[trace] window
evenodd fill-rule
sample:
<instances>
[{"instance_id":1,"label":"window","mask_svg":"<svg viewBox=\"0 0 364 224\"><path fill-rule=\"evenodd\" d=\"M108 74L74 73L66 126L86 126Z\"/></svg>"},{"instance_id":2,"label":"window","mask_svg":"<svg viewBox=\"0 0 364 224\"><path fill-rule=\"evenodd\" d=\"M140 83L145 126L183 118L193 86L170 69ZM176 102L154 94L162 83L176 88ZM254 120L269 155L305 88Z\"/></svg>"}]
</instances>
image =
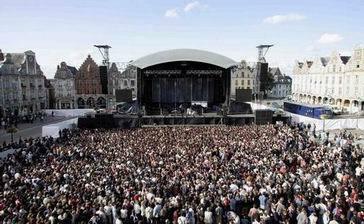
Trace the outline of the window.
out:
<instances>
[{"instance_id":1,"label":"window","mask_svg":"<svg viewBox=\"0 0 364 224\"><path fill-rule=\"evenodd\" d=\"M329 77L326 77L325 84L328 84L329 80Z\"/></svg>"},{"instance_id":2,"label":"window","mask_svg":"<svg viewBox=\"0 0 364 224\"><path fill-rule=\"evenodd\" d=\"M335 84L335 77L333 75L332 80L332 84Z\"/></svg>"},{"instance_id":3,"label":"window","mask_svg":"<svg viewBox=\"0 0 364 224\"><path fill-rule=\"evenodd\" d=\"M235 86L238 86L238 80L235 81Z\"/></svg>"},{"instance_id":4,"label":"window","mask_svg":"<svg viewBox=\"0 0 364 224\"><path fill-rule=\"evenodd\" d=\"M124 86L128 86L128 84L127 80L124 80Z\"/></svg>"},{"instance_id":5,"label":"window","mask_svg":"<svg viewBox=\"0 0 364 224\"><path fill-rule=\"evenodd\" d=\"M336 65L333 65L333 72L336 72Z\"/></svg>"},{"instance_id":6,"label":"window","mask_svg":"<svg viewBox=\"0 0 364 224\"><path fill-rule=\"evenodd\" d=\"M244 78L244 72L242 72L242 78Z\"/></svg>"},{"instance_id":7,"label":"window","mask_svg":"<svg viewBox=\"0 0 364 224\"><path fill-rule=\"evenodd\" d=\"M358 63L357 68L360 68L360 65Z\"/></svg>"},{"instance_id":8,"label":"window","mask_svg":"<svg viewBox=\"0 0 364 224\"><path fill-rule=\"evenodd\" d=\"M250 85L250 80L247 80L248 83L246 84Z\"/></svg>"},{"instance_id":9,"label":"window","mask_svg":"<svg viewBox=\"0 0 364 224\"><path fill-rule=\"evenodd\" d=\"M134 87L135 85L135 80L131 80L131 87Z\"/></svg>"},{"instance_id":10,"label":"window","mask_svg":"<svg viewBox=\"0 0 364 224\"><path fill-rule=\"evenodd\" d=\"M342 77L339 77L339 84L342 84Z\"/></svg>"},{"instance_id":11,"label":"window","mask_svg":"<svg viewBox=\"0 0 364 224\"><path fill-rule=\"evenodd\" d=\"M241 80L241 85L244 85L244 80Z\"/></svg>"}]
</instances>

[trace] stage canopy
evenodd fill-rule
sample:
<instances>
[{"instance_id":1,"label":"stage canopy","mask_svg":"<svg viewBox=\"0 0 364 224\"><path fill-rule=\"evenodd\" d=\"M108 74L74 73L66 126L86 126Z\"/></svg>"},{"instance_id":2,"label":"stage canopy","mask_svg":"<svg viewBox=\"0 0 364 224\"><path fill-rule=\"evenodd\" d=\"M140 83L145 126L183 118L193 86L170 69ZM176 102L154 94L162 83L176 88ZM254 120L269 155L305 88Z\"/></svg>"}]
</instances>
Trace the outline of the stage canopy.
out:
<instances>
[{"instance_id":1,"label":"stage canopy","mask_svg":"<svg viewBox=\"0 0 364 224\"><path fill-rule=\"evenodd\" d=\"M141 58L131 63L133 65L141 69L144 69L148 67L156 65L170 62L185 61L191 61L205 63L214 65L222 68L227 69L233 66L237 65L237 62L227 57L214 53L206 51L201 50L189 49L177 49L171 50L163 51L148 55Z\"/></svg>"}]
</instances>

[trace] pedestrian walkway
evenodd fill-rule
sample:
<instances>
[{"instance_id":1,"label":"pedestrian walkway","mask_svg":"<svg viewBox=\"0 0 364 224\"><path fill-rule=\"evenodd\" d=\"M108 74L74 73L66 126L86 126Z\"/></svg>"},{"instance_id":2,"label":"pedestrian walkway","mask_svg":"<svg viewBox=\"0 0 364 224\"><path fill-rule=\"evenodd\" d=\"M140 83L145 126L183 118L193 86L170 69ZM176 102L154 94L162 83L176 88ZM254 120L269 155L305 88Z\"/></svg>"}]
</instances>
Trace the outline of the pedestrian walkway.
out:
<instances>
[{"instance_id":1,"label":"pedestrian walkway","mask_svg":"<svg viewBox=\"0 0 364 224\"><path fill-rule=\"evenodd\" d=\"M23 139L31 137L36 138L34 137L39 137L42 135L41 130L42 130L42 126L51 124L59 122L70 119L68 116L68 118L64 117L54 117L48 116L50 117L46 117L43 121L37 120L32 123L19 123L17 129L18 129L17 133L14 134L14 141L18 141L20 137ZM2 129L0 131L0 141L1 145L5 140L7 143L11 141L11 134L7 133L6 134L6 130Z\"/></svg>"}]
</instances>

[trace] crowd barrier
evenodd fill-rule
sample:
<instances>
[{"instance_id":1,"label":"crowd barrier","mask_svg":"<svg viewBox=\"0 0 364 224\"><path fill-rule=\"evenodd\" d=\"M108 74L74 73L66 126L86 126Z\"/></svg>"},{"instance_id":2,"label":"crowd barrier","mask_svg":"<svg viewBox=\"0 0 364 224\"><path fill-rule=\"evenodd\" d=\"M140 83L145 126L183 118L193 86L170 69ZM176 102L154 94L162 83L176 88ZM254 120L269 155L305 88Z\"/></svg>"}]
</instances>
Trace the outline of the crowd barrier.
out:
<instances>
[{"instance_id":1,"label":"crowd barrier","mask_svg":"<svg viewBox=\"0 0 364 224\"><path fill-rule=\"evenodd\" d=\"M307 117L299 115L286 112L291 118L291 120L298 123L302 123L314 125L316 126L316 130L319 131L335 130L342 129L359 129L364 130L364 118L351 118L333 119L329 119L321 120Z\"/></svg>"},{"instance_id":2,"label":"crowd barrier","mask_svg":"<svg viewBox=\"0 0 364 224\"><path fill-rule=\"evenodd\" d=\"M65 117L77 117L86 115L88 113L95 113L95 110L93 109L62 109L56 110L48 109L44 111L48 115L52 115L52 111L54 116Z\"/></svg>"},{"instance_id":3,"label":"crowd barrier","mask_svg":"<svg viewBox=\"0 0 364 224\"><path fill-rule=\"evenodd\" d=\"M291 121L298 123L312 124L311 125L311 126L315 125L317 131L337 130L338 129L359 129L364 130L364 118L348 118L334 119L330 119L322 120L308 117L291 113L287 112L285 112L291 119ZM249 103L251 106L253 110L262 109L270 109L275 110L275 109L266 105L259 104L253 103Z\"/></svg>"},{"instance_id":4,"label":"crowd barrier","mask_svg":"<svg viewBox=\"0 0 364 224\"><path fill-rule=\"evenodd\" d=\"M64 129L69 129L77 127L78 122L78 118L76 118L68 120L53 124L47 125L42 127L42 135L43 137L50 136L54 138L58 138L59 136L59 131L63 130Z\"/></svg>"}]
</instances>

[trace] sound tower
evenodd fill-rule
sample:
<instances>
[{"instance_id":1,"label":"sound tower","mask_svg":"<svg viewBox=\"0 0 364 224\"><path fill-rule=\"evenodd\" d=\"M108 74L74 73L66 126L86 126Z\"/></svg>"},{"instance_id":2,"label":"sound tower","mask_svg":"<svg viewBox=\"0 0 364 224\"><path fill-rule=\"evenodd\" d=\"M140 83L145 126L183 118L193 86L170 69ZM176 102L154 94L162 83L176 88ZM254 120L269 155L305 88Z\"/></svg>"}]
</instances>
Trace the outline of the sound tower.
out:
<instances>
[{"instance_id":1,"label":"sound tower","mask_svg":"<svg viewBox=\"0 0 364 224\"><path fill-rule=\"evenodd\" d=\"M268 80L268 63L264 63L258 62L259 67L259 71L258 71L260 74L260 81L259 79L260 85L260 91L262 92L266 91L266 87L268 83L267 84Z\"/></svg>"},{"instance_id":2,"label":"sound tower","mask_svg":"<svg viewBox=\"0 0 364 224\"><path fill-rule=\"evenodd\" d=\"M114 120L114 115L112 114L96 114L95 117L97 125L100 128L115 128L116 126Z\"/></svg>"},{"instance_id":3,"label":"sound tower","mask_svg":"<svg viewBox=\"0 0 364 224\"><path fill-rule=\"evenodd\" d=\"M255 115L255 123L258 125L272 124L273 118L273 111L268 109L259 109L254 111Z\"/></svg>"},{"instance_id":4,"label":"sound tower","mask_svg":"<svg viewBox=\"0 0 364 224\"><path fill-rule=\"evenodd\" d=\"M100 80L102 88L102 94L108 94L108 80L107 67L105 66L99 66L100 78Z\"/></svg>"},{"instance_id":5,"label":"sound tower","mask_svg":"<svg viewBox=\"0 0 364 224\"><path fill-rule=\"evenodd\" d=\"M252 89L236 89L236 102L251 102L252 100Z\"/></svg>"},{"instance_id":6,"label":"sound tower","mask_svg":"<svg viewBox=\"0 0 364 224\"><path fill-rule=\"evenodd\" d=\"M130 89L117 89L115 92L116 98L116 102L132 102L132 90Z\"/></svg>"}]
</instances>

